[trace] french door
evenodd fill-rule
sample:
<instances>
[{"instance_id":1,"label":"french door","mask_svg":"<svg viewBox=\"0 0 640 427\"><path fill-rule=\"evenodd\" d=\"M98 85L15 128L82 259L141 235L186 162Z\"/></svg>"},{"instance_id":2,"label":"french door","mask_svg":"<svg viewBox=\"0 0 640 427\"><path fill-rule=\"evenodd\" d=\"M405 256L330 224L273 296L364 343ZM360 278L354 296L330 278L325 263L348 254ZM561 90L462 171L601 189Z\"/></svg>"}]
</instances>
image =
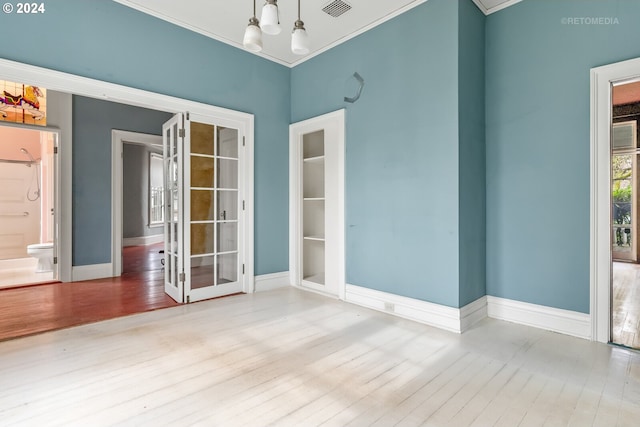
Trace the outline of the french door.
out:
<instances>
[{"instance_id":1,"label":"french door","mask_svg":"<svg viewBox=\"0 0 640 427\"><path fill-rule=\"evenodd\" d=\"M244 292L244 212L242 171L244 167L244 162L242 138L238 130L213 123L211 118L180 112L163 125L163 154L165 185L165 292L178 302L191 302L240 292Z\"/></svg>"}]
</instances>

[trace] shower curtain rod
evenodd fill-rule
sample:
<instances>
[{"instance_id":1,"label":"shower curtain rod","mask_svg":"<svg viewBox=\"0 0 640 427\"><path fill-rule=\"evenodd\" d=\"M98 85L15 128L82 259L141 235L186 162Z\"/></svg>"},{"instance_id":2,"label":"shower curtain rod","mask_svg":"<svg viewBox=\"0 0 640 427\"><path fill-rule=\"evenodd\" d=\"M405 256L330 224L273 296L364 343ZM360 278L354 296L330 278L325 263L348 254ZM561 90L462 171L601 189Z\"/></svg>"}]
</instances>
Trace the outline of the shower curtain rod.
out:
<instances>
[{"instance_id":1,"label":"shower curtain rod","mask_svg":"<svg viewBox=\"0 0 640 427\"><path fill-rule=\"evenodd\" d=\"M30 165L38 162L40 159L35 160L37 161L23 160L16 160L4 159L0 159L0 163L8 163L21 164Z\"/></svg>"}]
</instances>

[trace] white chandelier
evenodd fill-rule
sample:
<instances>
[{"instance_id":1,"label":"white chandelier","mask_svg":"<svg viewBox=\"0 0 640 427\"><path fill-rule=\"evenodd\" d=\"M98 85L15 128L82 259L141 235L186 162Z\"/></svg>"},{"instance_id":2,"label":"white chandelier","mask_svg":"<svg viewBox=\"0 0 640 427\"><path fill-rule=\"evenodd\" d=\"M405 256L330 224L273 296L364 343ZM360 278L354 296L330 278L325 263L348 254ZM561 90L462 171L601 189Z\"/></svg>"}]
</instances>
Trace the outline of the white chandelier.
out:
<instances>
[{"instance_id":1,"label":"white chandelier","mask_svg":"<svg viewBox=\"0 0 640 427\"><path fill-rule=\"evenodd\" d=\"M262 9L261 21L256 18L256 1L254 0L253 9L253 15L250 19L243 38L243 46L248 50L255 52L260 52L263 46L262 39L262 33L270 35L275 35L280 34L281 30L277 0L267 0ZM291 41L291 49L294 54L303 55L309 53L309 40L303 22L300 18L300 0L298 0L298 19L295 21Z\"/></svg>"}]
</instances>

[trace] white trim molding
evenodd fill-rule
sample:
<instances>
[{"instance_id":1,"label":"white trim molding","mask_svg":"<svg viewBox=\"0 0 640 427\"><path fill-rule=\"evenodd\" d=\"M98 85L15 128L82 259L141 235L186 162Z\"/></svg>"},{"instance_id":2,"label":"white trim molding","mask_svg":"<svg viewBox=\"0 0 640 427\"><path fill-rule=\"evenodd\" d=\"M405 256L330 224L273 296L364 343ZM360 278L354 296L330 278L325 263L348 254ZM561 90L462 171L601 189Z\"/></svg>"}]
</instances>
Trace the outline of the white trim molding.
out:
<instances>
[{"instance_id":1,"label":"white trim molding","mask_svg":"<svg viewBox=\"0 0 640 427\"><path fill-rule=\"evenodd\" d=\"M485 296L459 309L375 290L353 285L347 283L345 301L351 303L387 313L418 322L456 333L461 333L467 330L479 321L486 317L486 303Z\"/></svg>"},{"instance_id":2,"label":"white trim molding","mask_svg":"<svg viewBox=\"0 0 640 427\"><path fill-rule=\"evenodd\" d=\"M112 276L116 277L121 275L122 271L122 247L127 246L151 244L152 243L125 243L126 239L122 237L123 233L123 145L125 142L139 145L152 146L162 146L162 136L112 129L112 156L111 160L112 164L111 175L111 216L112 234L111 238L112 258L113 271ZM164 241L164 237L161 234L160 241Z\"/></svg>"},{"instance_id":3,"label":"white trim molding","mask_svg":"<svg viewBox=\"0 0 640 427\"><path fill-rule=\"evenodd\" d=\"M290 286L289 274L288 270L283 272L273 273L255 276L254 281L254 291L256 292L267 291L271 290Z\"/></svg>"},{"instance_id":4,"label":"white trim molding","mask_svg":"<svg viewBox=\"0 0 640 427\"><path fill-rule=\"evenodd\" d=\"M610 325L611 281L611 240L610 173L611 157L610 152L611 142L612 104L612 86L634 81L640 79L640 58L634 59L591 69L591 76L590 110L591 114L590 145L590 292L591 340L606 343L610 340L611 329Z\"/></svg>"},{"instance_id":5,"label":"white trim molding","mask_svg":"<svg viewBox=\"0 0 640 427\"><path fill-rule=\"evenodd\" d=\"M102 264L98 264L82 266L74 266L72 269L72 281L81 281L98 279L111 277L113 268L111 263L106 263Z\"/></svg>"},{"instance_id":6,"label":"white trim molding","mask_svg":"<svg viewBox=\"0 0 640 427\"><path fill-rule=\"evenodd\" d=\"M585 339L591 339L591 328L590 317L588 314L512 300L491 296L486 296L488 317L501 320L552 331Z\"/></svg>"},{"instance_id":7,"label":"white trim molding","mask_svg":"<svg viewBox=\"0 0 640 427\"><path fill-rule=\"evenodd\" d=\"M473 0L476 6L486 15L488 15L504 9L518 3L523 0L505 0L498 4L492 7L487 8L483 3L483 0Z\"/></svg>"},{"instance_id":8,"label":"white trim molding","mask_svg":"<svg viewBox=\"0 0 640 427\"><path fill-rule=\"evenodd\" d=\"M475 324L488 317L487 310L487 303L486 296L483 296L459 309L460 313L459 315L460 319L460 331L463 332L472 328Z\"/></svg>"}]
</instances>

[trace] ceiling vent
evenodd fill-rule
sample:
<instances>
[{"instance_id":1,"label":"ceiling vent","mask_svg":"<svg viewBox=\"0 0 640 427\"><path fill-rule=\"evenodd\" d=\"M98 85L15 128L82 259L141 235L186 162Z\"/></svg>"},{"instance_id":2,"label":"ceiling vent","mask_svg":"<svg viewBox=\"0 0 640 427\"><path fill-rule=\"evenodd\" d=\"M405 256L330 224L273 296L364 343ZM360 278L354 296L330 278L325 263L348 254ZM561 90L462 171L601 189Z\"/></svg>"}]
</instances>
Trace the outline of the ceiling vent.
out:
<instances>
[{"instance_id":1,"label":"ceiling vent","mask_svg":"<svg viewBox=\"0 0 640 427\"><path fill-rule=\"evenodd\" d=\"M335 18L337 18L351 9L351 5L350 5L342 0L335 0L322 7L322 11Z\"/></svg>"}]
</instances>

